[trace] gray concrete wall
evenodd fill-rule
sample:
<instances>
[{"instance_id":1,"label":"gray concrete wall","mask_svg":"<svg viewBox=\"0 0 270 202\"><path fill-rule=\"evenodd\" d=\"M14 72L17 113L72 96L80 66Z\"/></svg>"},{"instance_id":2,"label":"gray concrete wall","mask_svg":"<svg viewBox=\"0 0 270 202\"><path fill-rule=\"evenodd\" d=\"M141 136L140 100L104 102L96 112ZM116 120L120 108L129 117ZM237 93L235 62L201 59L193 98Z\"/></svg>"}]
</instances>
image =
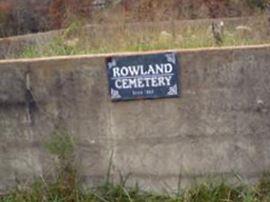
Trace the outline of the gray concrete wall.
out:
<instances>
[{"instance_id":1,"label":"gray concrete wall","mask_svg":"<svg viewBox=\"0 0 270 202\"><path fill-rule=\"evenodd\" d=\"M270 169L270 51L270 46L249 47L177 51L180 58L182 69L181 80L183 92L181 98L120 102L112 103L108 95L105 59L111 55L65 57L0 61L0 189L4 189L17 183L32 180L36 176L45 176L53 170L53 160L42 145L57 128L66 128L77 141L76 151L80 175L86 184L93 184L103 179L108 169L110 158L112 153L112 174L116 179L119 175L119 171L123 176L131 174L131 181L138 181L142 188L161 189L171 190L177 187L180 174L182 186L189 183L195 178L211 176L224 176L231 178L238 172L245 179L252 179L258 177L262 172Z\"/></svg>"}]
</instances>

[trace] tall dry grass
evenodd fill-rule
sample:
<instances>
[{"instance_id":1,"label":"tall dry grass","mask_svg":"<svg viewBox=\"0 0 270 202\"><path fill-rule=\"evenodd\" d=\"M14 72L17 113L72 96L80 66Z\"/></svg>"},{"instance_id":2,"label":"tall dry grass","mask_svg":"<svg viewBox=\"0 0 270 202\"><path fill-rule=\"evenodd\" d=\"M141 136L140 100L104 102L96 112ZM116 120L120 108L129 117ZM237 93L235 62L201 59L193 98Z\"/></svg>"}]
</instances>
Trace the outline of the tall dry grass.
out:
<instances>
[{"instance_id":1,"label":"tall dry grass","mask_svg":"<svg viewBox=\"0 0 270 202\"><path fill-rule=\"evenodd\" d=\"M153 50L176 49L211 47L220 46L214 41L211 25L212 20L186 21L182 21L170 20L172 21L159 22L127 23L120 21L114 24L84 26L78 21L74 23L59 36L54 38L48 45L43 45L27 46L17 57L39 57L61 55L90 54L101 53L123 52L128 51L144 51ZM229 46L250 45L270 43L269 26L269 22L267 16L260 16L260 17L248 19L234 19L223 21L225 22L222 46Z\"/></svg>"}]
</instances>

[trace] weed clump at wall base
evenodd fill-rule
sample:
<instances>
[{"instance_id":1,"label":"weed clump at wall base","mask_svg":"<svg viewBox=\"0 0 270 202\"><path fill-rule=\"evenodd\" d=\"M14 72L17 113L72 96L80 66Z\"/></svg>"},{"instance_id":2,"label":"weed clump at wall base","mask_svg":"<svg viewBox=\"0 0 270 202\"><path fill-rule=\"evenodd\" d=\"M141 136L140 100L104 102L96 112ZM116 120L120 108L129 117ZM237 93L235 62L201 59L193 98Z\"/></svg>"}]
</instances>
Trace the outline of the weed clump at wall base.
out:
<instances>
[{"instance_id":1,"label":"weed clump at wall base","mask_svg":"<svg viewBox=\"0 0 270 202\"><path fill-rule=\"evenodd\" d=\"M270 190L269 183L270 185L269 177L262 179L256 186L243 186L245 185L234 187L224 183L215 184L213 183L204 183L197 185L190 189L181 191L181 193L173 194L159 194L151 192L147 192L140 190L138 186L131 188L126 187L120 184L116 185L111 183L107 183L87 191L82 191L79 186L68 187L72 185L62 180L58 180L54 183L47 183L41 179L30 187L17 189L0 198L0 202L38 202L42 201L47 202L47 201L60 202L114 202L224 202L270 202Z\"/></svg>"},{"instance_id":2,"label":"weed clump at wall base","mask_svg":"<svg viewBox=\"0 0 270 202\"><path fill-rule=\"evenodd\" d=\"M163 194L161 193L147 192L140 189L139 185L132 187L126 186L127 179L123 180L118 184L115 184L109 180L110 178L110 174L109 170L107 176L102 185L90 188L87 190L82 188L79 178L76 162L75 154L76 142L70 134L64 130L57 131L52 134L48 141L44 144L49 153L55 157L55 165L56 169L53 180L41 178L37 179L31 186L23 186L19 185L12 191L4 195L0 195L0 202L270 202L270 174L266 173L258 183L253 186L249 185L232 186L224 182L218 183L203 183L195 185L193 187L186 190L181 190L177 193Z\"/></svg>"},{"instance_id":3,"label":"weed clump at wall base","mask_svg":"<svg viewBox=\"0 0 270 202\"><path fill-rule=\"evenodd\" d=\"M58 198L62 198L66 201L73 201L79 196L78 189L79 184L77 171L75 162L75 156L74 152L75 148L75 142L72 136L65 130L56 130L52 135L49 140L45 143L45 147L50 153L56 157L55 162L56 171L55 174L55 181L51 182L48 188L50 195L52 195L52 199Z\"/></svg>"},{"instance_id":4,"label":"weed clump at wall base","mask_svg":"<svg viewBox=\"0 0 270 202\"><path fill-rule=\"evenodd\" d=\"M264 175L257 185L253 186L242 185L240 186L231 186L223 182L218 184L212 183L202 183L187 190L180 190L180 193L172 194L159 194L140 190L139 186L131 187L126 187L126 179L122 183L116 184L112 183L109 179L108 175L105 183L100 186L94 187L88 190L82 189L76 167L76 162L74 153L76 145L75 141L69 133L65 131L56 131L45 144L46 149L53 155L56 157L55 165L56 169L55 178L54 180L48 180L41 178L30 186L23 187L19 186L11 192L4 195L0 196L0 202L224 202L270 202L270 179L269 174Z\"/></svg>"}]
</instances>

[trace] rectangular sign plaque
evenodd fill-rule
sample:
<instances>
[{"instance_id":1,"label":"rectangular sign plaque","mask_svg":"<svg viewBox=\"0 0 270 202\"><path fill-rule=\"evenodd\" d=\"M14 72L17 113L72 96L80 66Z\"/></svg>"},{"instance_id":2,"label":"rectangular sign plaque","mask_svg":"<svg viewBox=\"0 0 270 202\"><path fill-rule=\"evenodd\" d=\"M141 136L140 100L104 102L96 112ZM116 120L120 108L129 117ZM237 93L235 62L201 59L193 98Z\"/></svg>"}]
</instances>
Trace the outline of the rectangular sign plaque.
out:
<instances>
[{"instance_id":1,"label":"rectangular sign plaque","mask_svg":"<svg viewBox=\"0 0 270 202\"><path fill-rule=\"evenodd\" d=\"M109 92L113 101L125 100L144 99L166 98L171 97L177 97L180 95L180 91L178 79L178 72L180 72L180 65L177 57L175 53L158 53L160 54L155 54L119 57L114 57L107 59L107 70L109 82Z\"/></svg>"}]
</instances>

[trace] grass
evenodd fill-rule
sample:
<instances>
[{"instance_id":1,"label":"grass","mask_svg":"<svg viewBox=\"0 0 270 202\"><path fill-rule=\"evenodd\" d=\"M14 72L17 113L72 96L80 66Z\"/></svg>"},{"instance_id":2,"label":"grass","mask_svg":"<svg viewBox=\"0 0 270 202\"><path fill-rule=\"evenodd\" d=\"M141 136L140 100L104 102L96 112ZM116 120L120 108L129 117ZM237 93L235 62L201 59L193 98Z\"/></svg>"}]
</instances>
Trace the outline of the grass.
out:
<instances>
[{"instance_id":1,"label":"grass","mask_svg":"<svg viewBox=\"0 0 270 202\"><path fill-rule=\"evenodd\" d=\"M58 179L52 183L47 183L43 180L38 181L29 187L20 187L0 198L0 202L45 202L49 201L56 202L128 202L270 202L270 182L269 177L264 177L257 185L249 186L245 185L237 186L232 186L222 182L218 184L212 183L204 183L200 184L176 194L164 194L144 191L140 190L138 186L131 188L127 187L123 184L118 184L106 183L100 186L87 190L83 189L78 185L70 187L70 183L65 183Z\"/></svg>"},{"instance_id":2,"label":"grass","mask_svg":"<svg viewBox=\"0 0 270 202\"><path fill-rule=\"evenodd\" d=\"M217 46L212 35L211 28L208 24L201 25L199 24L181 26L183 25L178 25L173 22L166 25L159 23L151 23L147 26L143 27L139 25L117 24L116 26L100 27L92 27L85 29L83 27L80 23L76 22L64 31L62 35L54 38L50 43L43 45L27 46L17 57L28 58L49 56L66 55L105 53L132 51L142 51L157 50L213 47ZM225 24L225 28L222 46L230 46L249 45L270 43L269 31L268 29L269 25L267 19L263 17L257 19L255 22L247 24L246 29L238 30L236 26L228 25Z\"/></svg>"},{"instance_id":3,"label":"grass","mask_svg":"<svg viewBox=\"0 0 270 202\"><path fill-rule=\"evenodd\" d=\"M66 130L56 130L49 138L44 145L48 152L56 158L55 164L56 170L53 179L45 179L41 177L37 179L33 184L23 186L18 184L15 189L4 195L0 195L0 202L270 202L270 174L266 173L256 185L249 185L241 184L237 186L229 184L223 181L219 182L203 182L198 184L184 190L178 189L178 193L172 193L168 194L162 193L148 192L140 189L138 185L131 187L126 185L128 179L120 176L120 182L116 185L110 178L110 174L111 162L103 184L89 189L84 188L77 173L76 164L76 159L74 154L76 149L76 142Z\"/></svg>"}]
</instances>

